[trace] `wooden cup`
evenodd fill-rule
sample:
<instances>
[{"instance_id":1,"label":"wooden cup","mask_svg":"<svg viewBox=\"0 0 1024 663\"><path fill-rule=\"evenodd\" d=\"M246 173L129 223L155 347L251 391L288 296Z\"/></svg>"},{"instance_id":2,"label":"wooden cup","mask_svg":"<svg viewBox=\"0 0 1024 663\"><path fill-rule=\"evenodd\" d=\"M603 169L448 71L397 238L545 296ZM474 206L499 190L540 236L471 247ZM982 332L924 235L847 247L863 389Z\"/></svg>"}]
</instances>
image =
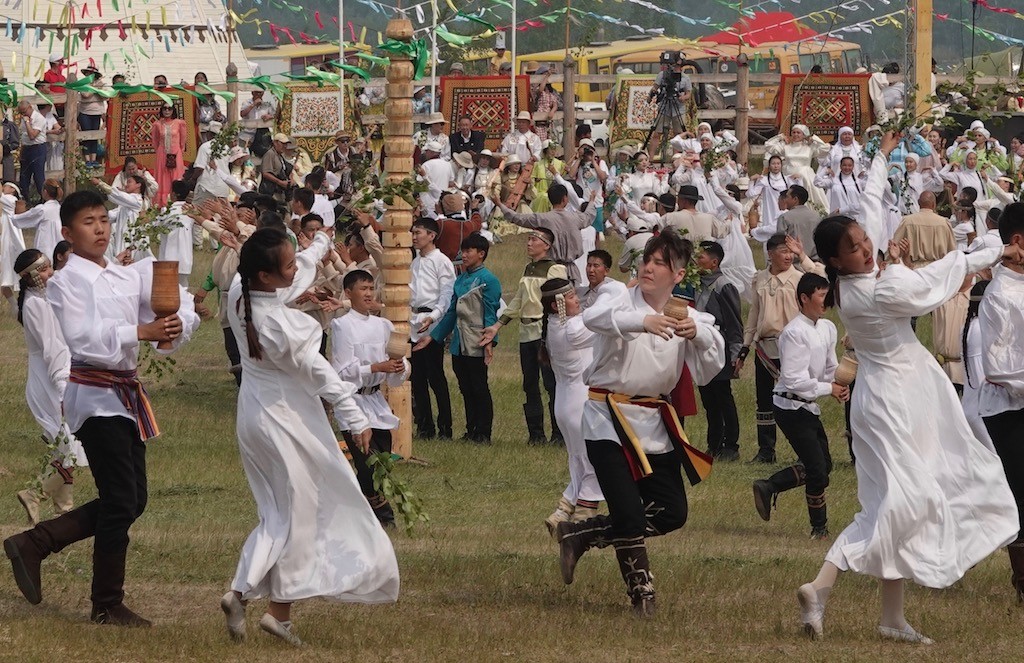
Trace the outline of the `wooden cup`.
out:
<instances>
[{"instance_id":1,"label":"wooden cup","mask_svg":"<svg viewBox=\"0 0 1024 663\"><path fill-rule=\"evenodd\" d=\"M663 309L663 315L679 320L685 319L689 317L689 306L683 298L674 295L665 305Z\"/></svg>"},{"instance_id":2,"label":"wooden cup","mask_svg":"<svg viewBox=\"0 0 1024 663\"><path fill-rule=\"evenodd\" d=\"M165 318L176 313L180 307L180 293L178 279L178 261L154 261L153 266L153 277L151 291L151 307L157 319ZM169 341L160 341L157 347L161 349L170 349L173 344Z\"/></svg>"},{"instance_id":3,"label":"wooden cup","mask_svg":"<svg viewBox=\"0 0 1024 663\"><path fill-rule=\"evenodd\" d=\"M400 333L396 331L391 333L386 348L386 352L390 359L402 359L406 357L410 350L409 337L407 334Z\"/></svg>"},{"instance_id":4,"label":"wooden cup","mask_svg":"<svg viewBox=\"0 0 1024 663\"><path fill-rule=\"evenodd\" d=\"M855 356L851 351L847 351L841 358L834 375L834 382L842 386L848 387L856 378L859 364Z\"/></svg>"}]
</instances>

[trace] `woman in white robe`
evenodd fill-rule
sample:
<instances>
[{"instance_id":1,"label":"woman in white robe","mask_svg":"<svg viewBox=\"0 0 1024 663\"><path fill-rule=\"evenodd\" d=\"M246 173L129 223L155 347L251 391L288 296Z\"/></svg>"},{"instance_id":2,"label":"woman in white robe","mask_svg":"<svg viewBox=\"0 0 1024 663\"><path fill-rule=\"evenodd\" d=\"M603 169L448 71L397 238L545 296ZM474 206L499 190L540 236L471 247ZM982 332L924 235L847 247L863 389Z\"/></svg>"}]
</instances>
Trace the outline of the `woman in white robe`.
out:
<instances>
[{"instance_id":1,"label":"woman in white robe","mask_svg":"<svg viewBox=\"0 0 1024 663\"><path fill-rule=\"evenodd\" d=\"M962 164L951 161L939 171L939 175L943 180L955 184L958 193L967 187L974 188L977 192L976 202L983 202L988 200L992 197L982 173L978 168L978 154L972 149L966 152ZM980 236L987 232L983 217L976 219L976 233ZM998 178L998 174L993 175L990 171L988 176L994 180Z\"/></svg>"},{"instance_id":2,"label":"woman in white robe","mask_svg":"<svg viewBox=\"0 0 1024 663\"><path fill-rule=\"evenodd\" d=\"M860 217L863 186L855 174L855 162L852 157L842 157L838 172L833 172L832 167L824 167L820 169L814 180L816 186L826 191L828 195L827 216L838 214L856 219Z\"/></svg>"},{"instance_id":3,"label":"woman in white robe","mask_svg":"<svg viewBox=\"0 0 1024 663\"><path fill-rule=\"evenodd\" d=\"M927 587L940 588L954 584L973 566L1015 538L1019 524L1015 502L998 457L973 436L952 384L911 329L910 318L931 312L958 292L966 275L997 263L1004 253L999 249L982 250L968 255L956 252L916 271L895 263L879 274L875 259L883 231L882 191L886 188L886 159L899 140L895 134L887 134L870 166L861 225L851 220L824 221L815 232L815 244L833 283L832 295L860 363L852 399L851 424L861 510L835 540L816 579L797 590L806 631L813 636L822 636L825 602L840 570L850 570L882 579L882 615L879 632L884 638L921 643L933 642L908 625L903 614L903 579L909 579ZM900 246L889 244L895 262L900 258Z\"/></svg>"},{"instance_id":4,"label":"woman in white robe","mask_svg":"<svg viewBox=\"0 0 1024 663\"><path fill-rule=\"evenodd\" d=\"M116 206L108 212L111 223L111 230L110 239L106 252L107 259L114 260L125 250L137 248L128 236L130 227L134 225L143 207L147 192L145 178L140 175L132 175L127 178L123 190L116 189L97 178L93 178L93 184L106 194L108 198ZM147 257L145 252L134 251L143 257Z\"/></svg>"},{"instance_id":5,"label":"woman in white robe","mask_svg":"<svg viewBox=\"0 0 1024 663\"><path fill-rule=\"evenodd\" d=\"M588 458L582 431L582 412L588 397L588 388L582 377L584 372L592 363L595 334L584 326L579 299L570 281L562 279L551 279L541 286L542 302L546 315L544 326L545 347L556 381L555 404L555 417L565 440L568 457L570 480L555 511L545 522L550 534L554 537L558 522L568 520L577 522L597 515L596 504L604 499L593 468Z\"/></svg>"},{"instance_id":6,"label":"woman in white robe","mask_svg":"<svg viewBox=\"0 0 1024 663\"><path fill-rule=\"evenodd\" d=\"M828 155L820 166L824 166L831 169L834 172L838 172L843 158L849 157L854 160L854 175L859 174L862 148L860 144L855 140L855 136L851 127L845 126L838 130L836 143L832 145Z\"/></svg>"},{"instance_id":7,"label":"woman in white robe","mask_svg":"<svg viewBox=\"0 0 1024 663\"><path fill-rule=\"evenodd\" d=\"M944 190L944 184L937 171L932 168L920 169L921 157L915 153L907 152L905 159L905 170L903 179L899 181L897 189L898 205L901 215L910 215L920 211L919 199L922 193L928 191L938 194Z\"/></svg>"},{"instance_id":8,"label":"woman in white robe","mask_svg":"<svg viewBox=\"0 0 1024 663\"><path fill-rule=\"evenodd\" d=\"M768 161L768 165L763 173L759 175L755 174L751 178L751 184L746 195L748 199L760 199L760 220L756 228L751 229L751 236L764 244L776 232L778 219L780 215L779 200L780 194L794 184L804 185L804 180L798 176L788 176L783 171L783 157L779 155L771 155Z\"/></svg>"},{"instance_id":9,"label":"woman in white robe","mask_svg":"<svg viewBox=\"0 0 1024 663\"><path fill-rule=\"evenodd\" d=\"M724 279L735 287L742 298L751 301L753 296L752 285L756 270L753 255L746 238L746 229L743 205L738 198L742 191L733 184L731 191L723 185L720 177L712 176L712 190L726 211L726 219L730 226L730 232L723 237L717 240L723 248L725 255L720 265Z\"/></svg>"},{"instance_id":10,"label":"woman in white robe","mask_svg":"<svg viewBox=\"0 0 1024 663\"><path fill-rule=\"evenodd\" d=\"M16 205L20 197L20 191L17 186L11 183L4 183L3 192L0 196L0 285L3 289L3 294L14 307L13 295L18 289L19 278L14 267L17 257L26 249L22 232L13 222Z\"/></svg>"},{"instance_id":11,"label":"woman in white robe","mask_svg":"<svg viewBox=\"0 0 1024 663\"><path fill-rule=\"evenodd\" d=\"M238 399L237 428L241 459L261 519L244 544L231 590L221 600L230 635L238 640L245 637L245 601L270 596L270 611L260 620L260 628L295 645L302 643L290 630L290 607L293 602L316 597L345 602L380 603L396 601L399 588L398 568L392 545L361 492L352 469L342 453L320 399L325 400L364 451L370 439L369 423L353 399L356 387L343 381L319 351L322 335L319 321L285 305L316 276L310 266L327 254L331 240L320 232L298 261L287 235L270 228L255 232L242 247L238 275L228 297L228 317L241 354L243 379Z\"/></svg>"},{"instance_id":12,"label":"woman in white robe","mask_svg":"<svg viewBox=\"0 0 1024 663\"><path fill-rule=\"evenodd\" d=\"M52 259L55 247L62 240L60 215L59 217L62 194L62 190L58 181L49 178L44 184L42 194L43 202L22 213L13 215L13 224L21 230L34 229L35 233L34 247L40 251L48 258Z\"/></svg>"},{"instance_id":13,"label":"woman in white robe","mask_svg":"<svg viewBox=\"0 0 1024 663\"><path fill-rule=\"evenodd\" d=\"M790 135L779 134L765 142L766 154L783 156L785 171L788 176L798 176L805 182L804 186L808 191L810 204L823 209L828 205L823 190L813 185L815 174L811 164L815 159L824 160L830 152L830 146L817 136L812 136L806 125L798 124L792 127Z\"/></svg>"},{"instance_id":14,"label":"woman in white robe","mask_svg":"<svg viewBox=\"0 0 1024 663\"><path fill-rule=\"evenodd\" d=\"M659 173L651 168L649 156L645 151L639 151L634 157L636 162L634 171L626 176L623 189L638 206L645 195L652 194L656 197L669 191L668 176L664 173Z\"/></svg>"},{"instance_id":15,"label":"woman in white robe","mask_svg":"<svg viewBox=\"0 0 1024 663\"><path fill-rule=\"evenodd\" d=\"M43 431L44 440L50 448L48 461L35 482L39 485L18 492L18 497L32 525L39 523L39 503L48 497L52 501L55 515L65 514L73 508L73 474L75 466L88 466L86 456L79 442L75 439L64 420L62 403L70 372L70 354L57 320L46 298L45 283L54 273L48 256L36 249L30 249L22 253L17 262L21 280L19 296L19 321L22 325L28 354L28 369L26 387L26 401L33 416Z\"/></svg>"},{"instance_id":16,"label":"woman in white robe","mask_svg":"<svg viewBox=\"0 0 1024 663\"><path fill-rule=\"evenodd\" d=\"M963 339L963 358L966 376L963 386L962 408L973 433L987 448L996 451L981 414L981 391L986 379L982 357L984 349L982 345L981 326L977 320L981 300L990 281L984 280L975 284L970 293L970 300Z\"/></svg>"}]
</instances>

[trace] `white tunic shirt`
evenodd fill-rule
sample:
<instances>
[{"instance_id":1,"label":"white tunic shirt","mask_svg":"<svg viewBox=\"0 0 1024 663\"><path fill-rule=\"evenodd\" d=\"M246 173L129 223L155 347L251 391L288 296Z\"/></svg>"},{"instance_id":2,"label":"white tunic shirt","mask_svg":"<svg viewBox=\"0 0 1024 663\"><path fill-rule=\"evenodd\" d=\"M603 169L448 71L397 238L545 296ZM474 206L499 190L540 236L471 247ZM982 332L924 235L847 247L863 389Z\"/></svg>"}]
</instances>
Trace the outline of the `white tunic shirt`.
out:
<instances>
[{"instance_id":1,"label":"white tunic shirt","mask_svg":"<svg viewBox=\"0 0 1024 663\"><path fill-rule=\"evenodd\" d=\"M521 133L517 130L514 130L506 135L501 144L500 152L506 156L514 154L519 157L520 161L525 163L532 159L539 161L542 155L542 144L538 136L530 130L525 133Z\"/></svg>"},{"instance_id":2,"label":"white tunic shirt","mask_svg":"<svg viewBox=\"0 0 1024 663\"><path fill-rule=\"evenodd\" d=\"M1024 409L1024 353L1020 352L1024 345L1024 276L999 265L993 269L993 280L987 289L980 305L977 322L980 326L983 351L982 359L986 381L981 387L980 412L983 417L996 415L1007 411Z\"/></svg>"},{"instance_id":3,"label":"white tunic shirt","mask_svg":"<svg viewBox=\"0 0 1024 663\"><path fill-rule=\"evenodd\" d=\"M341 378L359 390L380 386L385 383L389 386L399 386L407 379L411 369L408 360L403 359L405 370L401 373L375 373L371 371L372 364L388 360L386 348L390 335L394 330L393 324L387 319L350 310L347 314L331 321L331 364ZM400 420L392 412L382 392L378 390L372 393L362 394L357 392L353 397L363 414L368 418L370 428L392 430L399 426ZM338 420L343 422L342 413L338 413Z\"/></svg>"},{"instance_id":4,"label":"white tunic shirt","mask_svg":"<svg viewBox=\"0 0 1024 663\"><path fill-rule=\"evenodd\" d=\"M225 154L215 159L211 158L213 140L205 142L199 146L194 164L195 168L202 168L203 170L196 183L197 188L201 188L211 196L217 198L227 198L229 194L229 187L225 181L225 177L230 177L230 163Z\"/></svg>"},{"instance_id":5,"label":"white tunic shirt","mask_svg":"<svg viewBox=\"0 0 1024 663\"><path fill-rule=\"evenodd\" d=\"M62 240L60 215L60 202L55 200L49 200L22 213L13 215L13 224L20 229L35 228L35 248L42 252L47 258L52 260L54 250L57 244Z\"/></svg>"},{"instance_id":6,"label":"white tunic shirt","mask_svg":"<svg viewBox=\"0 0 1024 663\"><path fill-rule=\"evenodd\" d=\"M185 204L182 200L171 204L169 214L159 220L170 228L169 232L161 238L158 255L160 261L178 261L178 275L190 275L193 267L193 243L192 238L194 219L184 212Z\"/></svg>"},{"instance_id":7,"label":"white tunic shirt","mask_svg":"<svg viewBox=\"0 0 1024 663\"><path fill-rule=\"evenodd\" d=\"M410 340L415 342L432 331L448 309L452 299L455 273L452 261L443 253L436 248L426 254L421 252L412 262L410 287L412 315L410 321ZM433 320L426 332L421 334L418 330L428 316ZM428 311L418 311L421 309L431 309Z\"/></svg>"},{"instance_id":8,"label":"white tunic shirt","mask_svg":"<svg viewBox=\"0 0 1024 663\"><path fill-rule=\"evenodd\" d=\"M788 323L780 335L778 341L781 360L780 375L774 388L773 404L783 410L805 409L816 415L820 415L820 408L814 401L819 397L831 395L835 371L838 364L836 357L837 330L833 322L823 318L815 323L801 313ZM810 402L795 400L779 395L786 393L796 395Z\"/></svg>"},{"instance_id":9,"label":"white tunic shirt","mask_svg":"<svg viewBox=\"0 0 1024 663\"><path fill-rule=\"evenodd\" d=\"M66 265L47 282L47 298L59 323L73 361L81 361L99 369L120 370L133 370L137 368L139 348L138 326L154 321L155 316L150 306L152 279L152 259L144 260L125 267L108 260L103 267L72 253ZM113 389L70 383L65 393L64 408L67 423L72 431L77 431L89 417L123 417L135 420ZM183 327L181 335L173 341L172 351L187 341L198 327L200 320L193 307L193 299L184 288L180 288L181 304L178 311ZM157 349L157 353L166 354L166 350Z\"/></svg>"},{"instance_id":10,"label":"white tunic shirt","mask_svg":"<svg viewBox=\"0 0 1024 663\"><path fill-rule=\"evenodd\" d=\"M705 385L723 368L725 358L725 342L714 326L713 316L695 311L689 313L696 323L697 334L692 341L675 335L669 340L644 332L644 317L661 313L648 306L638 285L618 296L601 297L582 314L585 325L598 335L594 345L594 360L583 376L589 387L630 395L659 396L669 394L678 382L684 363L688 366L696 384ZM669 453L673 447L658 409L624 403L620 407L639 439L645 452L655 454ZM583 435L586 440L619 440L607 404L600 401L588 400L584 406Z\"/></svg>"},{"instance_id":11,"label":"white tunic shirt","mask_svg":"<svg viewBox=\"0 0 1024 663\"><path fill-rule=\"evenodd\" d=\"M334 205L329 200L326 195L320 194L315 194L311 212L320 216L323 220L323 226L326 228L334 227L336 221Z\"/></svg>"}]
</instances>

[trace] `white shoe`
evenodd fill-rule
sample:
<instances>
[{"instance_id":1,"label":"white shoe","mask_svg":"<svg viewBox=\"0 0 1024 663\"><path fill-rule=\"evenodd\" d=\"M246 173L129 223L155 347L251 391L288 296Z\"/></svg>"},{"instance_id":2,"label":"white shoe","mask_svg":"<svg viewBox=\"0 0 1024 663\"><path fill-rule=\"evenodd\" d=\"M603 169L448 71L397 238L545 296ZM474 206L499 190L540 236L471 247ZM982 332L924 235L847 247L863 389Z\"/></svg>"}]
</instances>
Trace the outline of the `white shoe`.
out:
<instances>
[{"instance_id":1,"label":"white shoe","mask_svg":"<svg viewBox=\"0 0 1024 663\"><path fill-rule=\"evenodd\" d=\"M935 641L918 632L908 624L901 629L883 626L878 626L878 631L882 638L900 641L928 645L935 644Z\"/></svg>"},{"instance_id":2,"label":"white shoe","mask_svg":"<svg viewBox=\"0 0 1024 663\"><path fill-rule=\"evenodd\" d=\"M226 624L229 635L235 642L241 642L245 640L246 636L245 606L234 591L229 591L222 598L220 604L226 618Z\"/></svg>"},{"instance_id":3,"label":"white shoe","mask_svg":"<svg viewBox=\"0 0 1024 663\"><path fill-rule=\"evenodd\" d=\"M268 613L265 613L260 620L259 625L262 630L283 640L296 647L300 647L304 644L297 636L292 633L290 629L284 625Z\"/></svg>"},{"instance_id":4,"label":"white shoe","mask_svg":"<svg viewBox=\"0 0 1024 663\"><path fill-rule=\"evenodd\" d=\"M807 634L814 640L823 640L823 626L824 606L819 600L817 591L811 583L807 583L798 588L797 594L801 609L801 621Z\"/></svg>"}]
</instances>

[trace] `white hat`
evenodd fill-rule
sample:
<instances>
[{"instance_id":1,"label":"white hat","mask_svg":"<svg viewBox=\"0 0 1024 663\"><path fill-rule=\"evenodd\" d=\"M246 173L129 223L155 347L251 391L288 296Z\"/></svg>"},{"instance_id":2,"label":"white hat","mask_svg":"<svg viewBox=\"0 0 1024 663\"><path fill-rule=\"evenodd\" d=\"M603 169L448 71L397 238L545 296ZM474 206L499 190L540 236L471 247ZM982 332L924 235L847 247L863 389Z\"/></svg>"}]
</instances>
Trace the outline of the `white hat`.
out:
<instances>
[{"instance_id":1,"label":"white hat","mask_svg":"<svg viewBox=\"0 0 1024 663\"><path fill-rule=\"evenodd\" d=\"M633 69L626 67L620 67L616 73L620 75L634 75L635 73Z\"/></svg>"},{"instance_id":2,"label":"white hat","mask_svg":"<svg viewBox=\"0 0 1024 663\"><path fill-rule=\"evenodd\" d=\"M495 50L505 50L505 36L503 32L498 32L495 37Z\"/></svg>"},{"instance_id":3,"label":"white hat","mask_svg":"<svg viewBox=\"0 0 1024 663\"><path fill-rule=\"evenodd\" d=\"M244 157L249 157L249 152L245 148L236 145L228 152L227 157L228 162L233 162L238 159Z\"/></svg>"},{"instance_id":4,"label":"white hat","mask_svg":"<svg viewBox=\"0 0 1024 663\"><path fill-rule=\"evenodd\" d=\"M741 191L749 189L750 181L748 177L742 176L744 177L738 177L735 182L736 185Z\"/></svg>"},{"instance_id":5,"label":"white hat","mask_svg":"<svg viewBox=\"0 0 1024 663\"><path fill-rule=\"evenodd\" d=\"M503 169L511 165L520 164L522 163L521 159L517 155L513 154L505 158L504 163L502 167Z\"/></svg>"},{"instance_id":6,"label":"white hat","mask_svg":"<svg viewBox=\"0 0 1024 663\"><path fill-rule=\"evenodd\" d=\"M3 186L9 186L13 188L16 192L16 196L18 199L22 199L22 195L20 187L13 182L9 181L3 183Z\"/></svg>"},{"instance_id":7,"label":"white hat","mask_svg":"<svg viewBox=\"0 0 1024 663\"><path fill-rule=\"evenodd\" d=\"M651 230L650 225L646 220L634 215L630 215L626 223L628 231L637 233L648 232Z\"/></svg>"},{"instance_id":8,"label":"white hat","mask_svg":"<svg viewBox=\"0 0 1024 663\"><path fill-rule=\"evenodd\" d=\"M485 156L492 157L493 155L492 151L488 149L483 149L478 153L478 157L481 156Z\"/></svg>"},{"instance_id":9,"label":"white hat","mask_svg":"<svg viewBox=\"0 0 1024 663\"><path fill-rule=\"evenodd\" d=\"M469 169L473 167L473 160L471 152L459 152L453 155L453 160L460 166L465 169Z\"/></svg>"},{"instance_id":10,"label":"white hat","mask_svg":"<svg viewBox=\"0 0 1024 663\"><path fill-rule=\"evenodd\" d=\"M848 133L852 135L854 133L852 128L848 126L844 126L839 129L838 134L840 136L844 134L844 133Z\"/></svg>"},{"instance_id":11,"label":"white hat","mask_svg":"<svg viewBox=\"0 0 1024 663\"><path fill-rule=\"evenodd\" d=\"M983 127L972 130L975 134L979 134L984 135L986 139L991 138L991 134L988 130Z\"/></svg>"},{"instance_id":12,"label":"white hat","mask_svg":"<svg viewBox=\"0 0 1024 663\"><path fill-rule=\"evenodd\" d=\"M881 132L881 128L878 124L873 124L868 127L865 133L868 134L874 132Z\"/></svg>"},{"instance_id":13,"label":"white hat","mask_svg":"<svg viewBox=\"0 0 1024 663\"><path fill-rule=\"evenodd\" d=\"M439 154L443 151L443 147L441 143L437 141L429 141L424 145L423 150L425 152L433 152Z\"/></svg>"},{"instance_id":14,"label":"white hat","mask_svg":"<svg viewBox=\"0 0 1024 663\"><path fill-rule=\"evenodd\" d=\"M64 59L62 55L54 53L50 55L48 59L49 63L53 64L60 62Z\"/></svg>"},{"instance_id":15,"label":"white hat","mask_svg":"<svg viewBox=\"0 0 1024 663\"><path fill-rule=\"evenodd\" d=\"M426 86L418 86L414 89L413 93L414 95L426 90Z\"/></svg>"},{"instance_id":16,"label":"white hat","mask_svg":"<svg viewBox=\"0 0 1024 663\"><path fill-rule=\"evenodd\" d=\"M974 120L970 125L970 130L975 130L979 128L984 128L984 123L980 120Z\"/></svg>"},{"instance_id":17,"label":"white hat","mask_svg":"<svg viewBox=\"0 0 1024 663\"><path fill-rule=\"evenodd\" d=\"M578 145L582 147L583 146L588 146L594 149L595 145L593 140L589 138L585 138L580 140Z\"/></svg>"},{"instance_id":18,"label":"white hat","mask_svg":"<svg viewBox=\"0 0 1024 663\"><path fill-rule=\"evenodd\" d=\"M215 134L219 134L223 128L223 123L215 121L208 122L208 131Z\"/></svg>"},{"instance_id":19,"label":"white hat","mask_svg":"<svg viewBox=\"0 0 1024 663\"><path fill-rule=\"evenodd\" d=\"M906 156L905 154L905 159L909 159L915 162L915 163L919 163L920 161L920 156L915 153L911 152L907 152Z\"/></svg>"},{"instance_id":20,"label":"white hat","mask_svg":"<svg viewBox=\"0 0 1024 663\"><path fill-rule=\"evenodd\" d=\"M791 126L791 131L795 130L801 132L804 136L809 138L811 135L809 128L804 124L795 124Z\"/></svg>"},{"instance_id":21,"label":"white hat","mask_svg":"<svg viewBox=\"0 0 1024 663\"><path fill-rule=\"evenodd\" d=\"M516 121L520 121L523 120L532 122L532 118L531 114L527 111L522 111L517 114Z\"/></svg>"},{"instance_id":22,"label":"white hat","mask_svg":"<svg viewBox=\"0 0 1024 663\"><path fill-rule=\"evenodd\" d=\"M439 112L431 112L427 120L422 124L426 125L441 124L446 124L447 120L445 119L443 114Z\"/></svg>"},{"instance_id":23,"label":"white hat","mask_svg":"<svg viewBox=\"0 0 1024 663\"><path fill-rule=\"evenodd\" d=\"M292 139L287 134L281 133L276 133L273 137L273 141L288 144L292 142Z\"/></svg>"}]
</instances>

